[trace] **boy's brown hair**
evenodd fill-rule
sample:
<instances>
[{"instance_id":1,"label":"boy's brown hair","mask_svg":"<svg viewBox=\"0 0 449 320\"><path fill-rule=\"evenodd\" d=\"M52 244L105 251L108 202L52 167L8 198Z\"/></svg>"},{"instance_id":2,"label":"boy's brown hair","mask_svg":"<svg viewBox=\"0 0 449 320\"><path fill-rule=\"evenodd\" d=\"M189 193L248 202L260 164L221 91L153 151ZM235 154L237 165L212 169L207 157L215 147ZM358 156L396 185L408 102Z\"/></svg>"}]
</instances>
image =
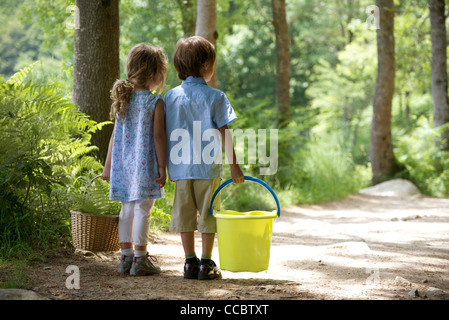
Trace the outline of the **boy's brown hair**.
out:
<instances>
[{"instance_id":1,"label":"boy's brown hair","mask_svg":"<svg viewBox=\"0 0 449 320\"><path fill-rule=\"evenodd\" d=\"M200 36L194 36L180 39L177 43L174 55L174 65L178 73L179 79L184 80L189 76L198 77L202 77L201 68L206 61L213 65L215 62L216 54L214 45L204 38Z\"/></svg>"}]
</instances>

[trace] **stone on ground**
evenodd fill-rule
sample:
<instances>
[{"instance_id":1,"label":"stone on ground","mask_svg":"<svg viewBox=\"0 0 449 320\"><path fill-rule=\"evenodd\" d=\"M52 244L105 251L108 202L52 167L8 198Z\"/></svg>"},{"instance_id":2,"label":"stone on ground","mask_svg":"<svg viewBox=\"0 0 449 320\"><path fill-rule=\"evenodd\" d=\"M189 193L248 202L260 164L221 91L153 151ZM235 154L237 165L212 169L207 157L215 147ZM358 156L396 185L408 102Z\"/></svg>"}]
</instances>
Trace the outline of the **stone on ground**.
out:
<instances>
[{"instance_id":1,"label":"stone on ground","mask_svg":"<svg viewBox=\"0 0 449 320\"><path fill-rule=\"evenodd\" d=\"M362 189L360 192L361 194L377 196L394 197L409 197L420 196L421 194L418 188L411 182L407 180L403 179L395 179L393 180L389 180L368 188Z\"/></svg>"}]
</instances>

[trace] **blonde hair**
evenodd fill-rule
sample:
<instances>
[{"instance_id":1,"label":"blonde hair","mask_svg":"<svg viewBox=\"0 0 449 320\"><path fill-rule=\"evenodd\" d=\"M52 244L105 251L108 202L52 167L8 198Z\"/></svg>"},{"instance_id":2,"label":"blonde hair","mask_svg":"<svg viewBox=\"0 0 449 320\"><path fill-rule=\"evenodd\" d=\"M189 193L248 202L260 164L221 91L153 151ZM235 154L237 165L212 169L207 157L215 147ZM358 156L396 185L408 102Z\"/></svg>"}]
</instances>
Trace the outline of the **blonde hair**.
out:
<instances>
[{"instance_id":1,"label":"blonde hair","mask_svg":"<svg viewBox=\"0 0 449 320\"><path fill-rule=\"evenodd\" d=\"M115 82L111 91L111 98L113 101L111 108L110 117L112 121L118 116L122 118L125 116L127 107L129 103L135 87L140 88L147 88L151 80L157 80L162 79L158 88L158 93L162 92L165 82L167 71L167 59L162 49L160 48L141 43L133 47L130 51L127 58L126 68L127 80L118 80Z\"/></svg>"}]
</instances>

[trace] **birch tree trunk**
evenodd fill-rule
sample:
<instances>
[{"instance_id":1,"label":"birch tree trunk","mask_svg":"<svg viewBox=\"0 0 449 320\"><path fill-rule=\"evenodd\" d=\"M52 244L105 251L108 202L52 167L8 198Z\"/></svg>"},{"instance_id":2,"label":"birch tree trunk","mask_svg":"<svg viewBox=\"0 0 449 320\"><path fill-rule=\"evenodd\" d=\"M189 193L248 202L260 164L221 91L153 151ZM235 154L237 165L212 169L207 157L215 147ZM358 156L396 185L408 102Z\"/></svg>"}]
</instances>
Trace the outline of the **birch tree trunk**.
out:
<instances>
[{"instance_id":1,"label":"birch tree trunk","mask_svg":"<svg viewBox=\"0 0 449 320\"><path fill-rule=\"evenodd\" d=\"M290 42L287 23L285 5L285 0L272 0L273 22L276 40L276 107L278 111L278 128L284 128L287 126L290 119L290 106L291 102L290 97L290 79L291 75L290 64Z\"/></svg>"},{"instance_id":2,"label":"birch tree trunk","mask_svg":"<svg viewBox=\"0 0 449 320\"><path fill-rule=\"evenodd\" d=\"M216 0L197 0L197 12L196 29L195 34L203 37L210 41L215 47L217 49L217 41L218 36L217 27L216 2ZM217 88L218 84L217 65L217 58L214 67L214 74L209 83L207 84L212 87Z\"/></svg>"},{"instance_id":3,"label":"birch tree trunk","mask_svg":"<svg viewBox=\"0 0 449 320\"><path fill-rule=\"evenodd\" d=\"M379 7L380 21L380 28L377 32L378 72L373 103L373 115L371 129L371 137L370 154L373 176L372 181L374 185L381 182L393 174L395 169L395 160L393 152L391 129L391 112L395 81L395 50L394 27L394 5L393 0L377 0L377 6Z\"/></svg>"},{"instance_id":4,"label":"birch tree trunk","mask_svg":"<svg viewBox=\"0 0 449 320\"><path fill-rule=\"evenodd\" d=\"M434 127L436 128L449 122L448 84L447 65L447 42L445 20L445 4L444 0L429 0L428 5L430 10L431 32L432 51L431 68L431 87L433 99L434 111ZM449 129L442 134L442 139L447 140L443 146L444 150L449 150Z\"/></svg>"},{"instance_id":5,"label":"birch tree trunk","mask_svg":"<svg viewBox=\"0 0 449 320\"><path fill-rule=\"evenodd\" d=\"M109 114L111 105L110 92L115 81L120 76L119 55L119 0L75 0L79 11L79 28L75 29L74 50L74 80L72 98L73 103L79 105L81 111L90 116L94 121L101 122L109 120ZM98 158L104 162L107 154L109 140L113 129L110 125L92 135L92 144L99 147Z\"/></svg>"}]
</instances>

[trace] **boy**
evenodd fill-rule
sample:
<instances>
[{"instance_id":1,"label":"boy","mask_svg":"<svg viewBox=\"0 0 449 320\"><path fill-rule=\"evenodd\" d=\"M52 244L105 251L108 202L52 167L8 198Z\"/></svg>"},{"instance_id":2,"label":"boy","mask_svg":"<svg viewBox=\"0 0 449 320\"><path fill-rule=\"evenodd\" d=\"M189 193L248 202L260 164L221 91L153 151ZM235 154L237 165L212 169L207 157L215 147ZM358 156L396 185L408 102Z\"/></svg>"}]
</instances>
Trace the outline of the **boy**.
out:
<instances>
[{"instance_id":1,"label":"boy","mask_svg":"<svg viewBox=\"0 0 449 320\"><path fill-rule=\"evenodd\" d=\"M164 97L165 107L168 165L169 180L176 181L175 196L170 227L170 231L181 233L181 239L186 259L184 267L184 278L205 280L221 278L221 272L211 258L216 230L216 222L214 217L210 217L208 213L211 197L221 183L222 170L221 159L216 159L221 155L214 146L213 155L204 148L209 142L211 137L205 139L206 133L219 132L224 146L226 138L232 144L232 139L226 131L228 125L237 118L233 109L224 93L207 85L213 74L216 54L214 46L204 38L197 36L179 40L174 53L174 65L178 73L178 77L183 81L181 85L169 91ZM244 177L236 159L233 147L225 150L230 163L231 175L234 183L244 183ZM202 233L202 255L200 261L196 256L194 242L194 233L196 229ZM199 210L199 218L196 217Z\"/></svg>"}]
</instances>

